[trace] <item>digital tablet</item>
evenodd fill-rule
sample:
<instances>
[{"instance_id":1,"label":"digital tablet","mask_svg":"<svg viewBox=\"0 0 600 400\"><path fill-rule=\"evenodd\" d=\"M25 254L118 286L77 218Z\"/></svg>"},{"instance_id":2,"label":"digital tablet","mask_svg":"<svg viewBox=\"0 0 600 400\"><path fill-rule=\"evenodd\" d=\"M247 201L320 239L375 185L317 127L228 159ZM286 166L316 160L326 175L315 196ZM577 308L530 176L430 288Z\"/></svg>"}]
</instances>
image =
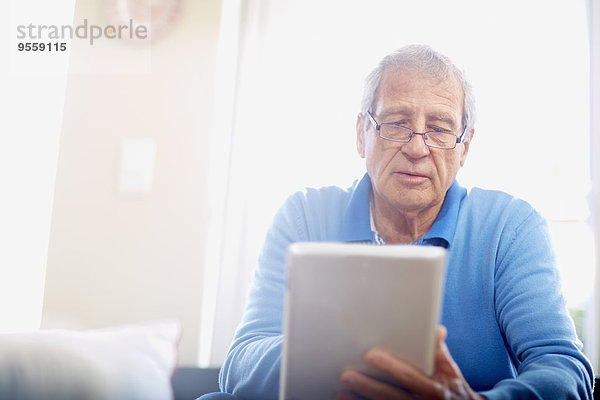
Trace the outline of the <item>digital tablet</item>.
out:
<instances>
[{"instance_id":1,"label":"digital tablet","mask_svg":"<svg viewBox=\"0 0 600 400\"><path fill-rule=\"evenodd\" d=\"M296 243L289 247L287 288L284 315L283 340L279 400L331 400L342 387L339 377L344 369L351 368L383 380L390 379L362 361L364 354L373 347L383 348L420 369L428 375L433 374L436 328L438 324L446 253L444 248L429 246L346 244L340 243Z\"/></svg>"}]
</instances>

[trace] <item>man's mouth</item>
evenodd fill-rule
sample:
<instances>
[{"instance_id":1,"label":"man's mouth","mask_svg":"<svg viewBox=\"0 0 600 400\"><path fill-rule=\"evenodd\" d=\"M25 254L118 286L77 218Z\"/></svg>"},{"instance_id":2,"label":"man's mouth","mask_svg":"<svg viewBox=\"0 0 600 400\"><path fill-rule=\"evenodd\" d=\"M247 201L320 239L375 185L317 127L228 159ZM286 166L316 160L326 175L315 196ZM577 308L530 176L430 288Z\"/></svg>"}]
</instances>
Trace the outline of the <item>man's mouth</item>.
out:
<instances>
[{"instance_id":1,"label":"man's mouth","mask_svg":"<svg viewBox=\"0 0 600 400\"><path fill-rule=\"evenodd\" d=\"M396 175L400 182L405 185L420 185L424 183L428 178L427 176L414 172L402 171L397 171Z\"/></svg>"},{"instance_id":2,"label":"man's mouth","mask_svg":"<svg viewBox=\"0 0 600 400\"><path fill-rule=\"evenodd\" d=\"M404 175L414 177L420 177L425 178L426 176L421 174L409 172L403 171L398 171L398 173Z\"/></svg>"}]
</instances>

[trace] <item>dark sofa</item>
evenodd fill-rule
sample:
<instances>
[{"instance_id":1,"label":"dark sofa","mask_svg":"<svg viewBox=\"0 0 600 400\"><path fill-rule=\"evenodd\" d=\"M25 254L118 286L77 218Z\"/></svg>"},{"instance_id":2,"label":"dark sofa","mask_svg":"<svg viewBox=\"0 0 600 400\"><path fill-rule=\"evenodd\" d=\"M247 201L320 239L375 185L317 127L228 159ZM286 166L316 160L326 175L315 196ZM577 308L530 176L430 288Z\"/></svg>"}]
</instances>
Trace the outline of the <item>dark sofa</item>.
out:
<instances>
[{"instance_id":1,"label":"dark sofa","mask_svg":"<svg viewBox=\"0 0 600 400\"><path fill-rule=\"evenodd\" d=\"M219 391L218 382L218 378L219 368L209 368L207 369L191 367L178 367L172 378L172 383L174 391L175 400L193 400L204 394ZM596 384L594 388L594 400L600 400L600 388L598 387L600 378L596 378Z\"/></svg>"},{"instance_id":2,"label":"dark sofa","mask_svg":"<svg viewBox=\"0 0 600 400\"><path fill-rule=\"evenodd\" d=\"M219 391L218 378L219 368L178 367L171 379L175 400L193 400L204 394Z\"/></svg>"}]
</instances>

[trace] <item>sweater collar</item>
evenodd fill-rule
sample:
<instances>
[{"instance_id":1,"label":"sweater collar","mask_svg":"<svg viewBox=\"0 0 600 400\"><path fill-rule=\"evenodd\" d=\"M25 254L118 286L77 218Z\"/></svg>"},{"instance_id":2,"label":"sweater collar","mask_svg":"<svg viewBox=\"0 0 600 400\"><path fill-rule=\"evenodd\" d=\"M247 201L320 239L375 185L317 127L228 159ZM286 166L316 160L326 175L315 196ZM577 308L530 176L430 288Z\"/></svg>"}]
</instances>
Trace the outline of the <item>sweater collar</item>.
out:
<instances>
[{"instance_id":1,"label":"sweater collar","mask_svg":"<svg viewBox=\"0 0 600 400\"><path fill-rule=\"evenodd\" d=\"M341 235L341 240L345 242L370 241L374 241L374 233L371 228L370 219L370 195L372 188L372 184L368 174L365 174L361 180L357 183L352 194L344 215L343 225ZM460 186L456 180L448 190L445 197L444 202L434 223L430 229L417 243L420 244L427 244L440 245L447 248L452 242L456 228L456 223L461 201L466 194L466 189Z\"/></svg>"}]
</instances>

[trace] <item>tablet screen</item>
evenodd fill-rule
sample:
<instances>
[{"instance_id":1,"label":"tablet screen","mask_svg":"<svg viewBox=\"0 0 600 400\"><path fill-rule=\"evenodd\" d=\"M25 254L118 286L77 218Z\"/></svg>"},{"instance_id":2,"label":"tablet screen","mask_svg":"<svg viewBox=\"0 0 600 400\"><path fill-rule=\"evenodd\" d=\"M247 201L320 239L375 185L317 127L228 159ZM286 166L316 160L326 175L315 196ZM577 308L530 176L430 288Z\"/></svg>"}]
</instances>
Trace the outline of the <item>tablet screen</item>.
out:
<instances>
[{"instance_id":1,"label":"tablet screen","mask_svg":"<svg viewBox=\"0 0 600 400\"><path fill-rule=\"evenodd\" d=\"M365 364L362 359L364 354L373 347L386 349L430 375L433 371L436 329L438 322L446 253L446 249L429 246L395 245L380 246L360 244L322 243L297 243L290 246L288 257L288 279L283 330L284 336L280 388L280 399L316 400L323 399L331 400L343 386L339 381L342 371L347 368L356 369L382 380L389 380L386 376Z\"/></svg>"}]
</instances>

